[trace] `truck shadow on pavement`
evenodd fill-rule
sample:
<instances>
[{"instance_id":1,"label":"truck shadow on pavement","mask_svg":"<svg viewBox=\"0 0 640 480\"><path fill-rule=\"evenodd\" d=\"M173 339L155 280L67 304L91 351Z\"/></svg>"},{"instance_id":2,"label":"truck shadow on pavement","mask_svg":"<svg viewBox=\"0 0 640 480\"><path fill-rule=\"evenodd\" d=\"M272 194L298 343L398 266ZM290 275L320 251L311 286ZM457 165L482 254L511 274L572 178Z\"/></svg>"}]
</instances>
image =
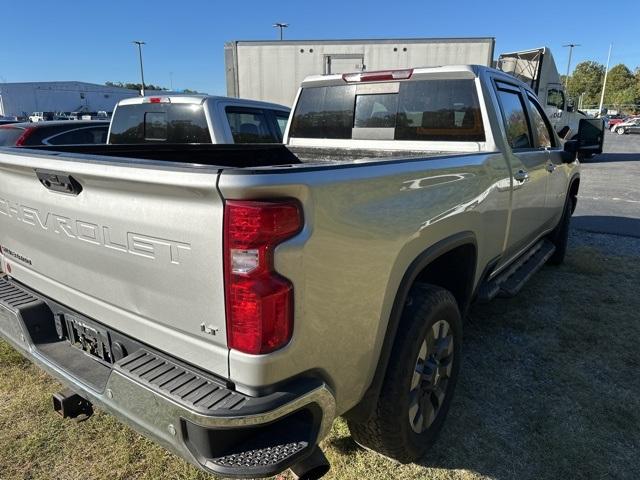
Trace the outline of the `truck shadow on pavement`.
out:
<instances>
[{"instance_id":1,"label":"truck shadow on pavement","mask_svg":"<svg viewBox=\"0 0 640 480\"><path fill-rule=\"evenodd\" d=\"M592 157L593 158L585 159L581 160L581 163L602 163L619 162L640 161L640 151L636 153L606 153Z\"/></svg>"},{"instance_id":2,"label":"truck shadow on pavement","mask_svg":"<svg viewBox=\"0 0 640 480\"><path fill-rule=\"evenodd\" d=\"M581 215L573 216L571 222L572 228L597 233L601 233L634 237L640 238L640 218L622 217L617 216ZM638 213L640 217L640 203L638 206Z\"/></svg>"},{"instance_id":3,"label":"truck shadow on pavement","mask_svg":"<svg viewBox=\"0 0 640 480\"><path fill-rule=\"evenodd\" d=\"M456 394L444 428L435 444L417 465L398 465L386 461L384 469L395 478L479 479L637 478L640 473L640 458L637 454L640 443L640 377L636 374L640 363L637 341L640 336L640 295L634 294L640 281L640 256L619 256L606 254L607 248L597 248L586 240L587 234L578 232L565 262L561 267L545 266L515 298L497 300L487 305L474 305L465 324L462 368ZM378 478L378 460L357 446L350 437L329 439L328 446L350 457L361 457L372 469L372 477ZM628 238L634 248L640 249L640 242Z\"/></svg>"}]
</instances>

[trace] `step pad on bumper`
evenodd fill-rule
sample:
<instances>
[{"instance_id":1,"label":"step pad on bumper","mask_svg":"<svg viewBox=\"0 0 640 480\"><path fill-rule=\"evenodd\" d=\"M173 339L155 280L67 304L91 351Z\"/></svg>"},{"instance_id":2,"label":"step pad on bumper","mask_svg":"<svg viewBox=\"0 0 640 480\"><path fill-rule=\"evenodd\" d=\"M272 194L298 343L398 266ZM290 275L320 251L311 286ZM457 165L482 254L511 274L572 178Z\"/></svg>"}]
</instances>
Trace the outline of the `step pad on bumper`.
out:
<instances>
[{"instance_id":1,"label":"step pad on bumper","mask_svg":"<svg viewBox=\"0 0 640 480\"><path fill-rule=\"evenodd\" d=\"M4 278L0 278L0 302L11 310L16 311L19 307L27 305L31 303L38 302L38 298L9 282Z\"/></svg>"},{"instance_id":2,"label":"step pad on bumper","mask_svg":"<svg viewBox=\"0 0 640 480\"><path fill-rule=\"evenodd\" d=\"M120 360L114 365L114 369L156 391L193 410L206 415L217 414L220 410L233 411L240 410L248 401L248 397L228 389L223 385L217 383L206 377L146 349L142 348L132 354Z\"/></svg>"},{"instance_id":3,"label":"step pad on bumper","mask_svg":"<svg viewBox=\"0 0 640 480\"><path fill-rule=\"evenodd\" d=\"M250 468L266 468L272 465L276 465L284 463L291 457L299 453L310 445L305 441L300 441L258 449L251 450L214 459L210 461L217 465L231 469Z\"/></svg>"}]
</instances>

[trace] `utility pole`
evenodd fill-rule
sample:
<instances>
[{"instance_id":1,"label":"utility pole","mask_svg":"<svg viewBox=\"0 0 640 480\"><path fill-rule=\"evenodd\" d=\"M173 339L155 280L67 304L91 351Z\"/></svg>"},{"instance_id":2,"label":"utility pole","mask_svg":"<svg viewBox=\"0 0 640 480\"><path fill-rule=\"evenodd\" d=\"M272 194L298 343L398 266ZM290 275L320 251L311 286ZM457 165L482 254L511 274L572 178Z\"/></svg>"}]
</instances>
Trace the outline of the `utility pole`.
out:
<instances>
[{"instance_id":1,"label":"utility pole","mask_svg":"<svg viewBox=\"0 0 640 480\"><path fill-rule=\"evenodd\" d=\"M603 106L606 87L607 79L609 68L610 60L612 49L612 42L609 49L606 67L605 73L602 90L600 102L599 107L599 114L603 113L602 112Z\"/></svg>"},{"instance_id":2,"label":"utility pole","mask_svg":"<svg viewBox=\"0 0 640 480\"><path fill-rule=\"evenodd\" d=\"M278 22L274 24L273 25L274 28L279 28L280 32L280 41L284 40L283 39L283 29L289 27L289 24L285 23Z\"/></svg>"},{"instance_id":3,"label":"utility pole","mask_svg":"<svg viewBox=\"0 0 640 480\"><path fill-rule=\"evenodd\" d=\"M145 94L145 86L143 68L142 49L142 45L145 45L146 43L142 41L133 41L132 43L138 45L139 55L140 69L142 86L141 91L142 96L146 95Z\"/></svg>"},{"instance_id":4,"label":"utility pole","mask_svg":"<svg viewBox=\"0 0 640 480\"><path fill-rule=\"evenodd\" d=\"M563 45L563 47L568 47L569 49L569 56L568 60L567 69L565 80L565 90L567 89L568 81L570 70L572 58L572 54L573 48L580 46L582 45L578 44L565 44L567 45Z\"/></svg>"}]
</instances>

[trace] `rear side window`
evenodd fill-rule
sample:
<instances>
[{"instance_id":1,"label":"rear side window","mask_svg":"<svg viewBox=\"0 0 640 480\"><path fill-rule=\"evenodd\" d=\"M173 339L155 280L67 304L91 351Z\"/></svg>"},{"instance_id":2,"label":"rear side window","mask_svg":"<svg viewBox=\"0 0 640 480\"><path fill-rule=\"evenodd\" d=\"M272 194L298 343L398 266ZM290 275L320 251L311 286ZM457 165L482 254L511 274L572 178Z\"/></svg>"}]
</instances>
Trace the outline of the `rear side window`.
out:
<instances>
[{"instance_id":1,"label":"rear side window","mask_svg":"<svg viewBox=\"0 0 640 480\"><path fill-rule=\"evenodd\" d=\"M24 132L24 129L20 128L6 127L0 127L0 146L15 146L15 143Z\"/></svg>"},{"instance_id":2,"label":"rear side window","mask_svg":"<svg viewBox=\"0 0 640 480\"><path fill-rule=\"evenodd\" d=\"M290 129L290 137L348 139L355 138L389 139L413 141L485 141L485 136L480 107L474 80L459 80L444 79L400 82L396 92L372 93L365 88L360 89L355 85L304 88L295 111ZM366 129L378 129L369 136Z\"/></svg>"},{"instance_id":3,"label":"rear side window","mask_svg":"<svg viewBox=\"0 0 640 480\"><path fill-rule=\"evenodd\" d=\"M532 147L532 143L528 125L525 107L520 93L515 91L499 89L497 92L499 99L505 123L507 139L512 149L524 149Z\"/></svg>"},{"instance_id":4,"label":"rear side window","mask_svg":"<svg viewBox=\"0 0 640 480\"><path fill-rule=\"evenodd\" d=\"M255 109L232 107L227 107L225 110L234 141L234 143L276 143L280 141L275 134L270 128L266 112L260 109Z\"/></svg>"},{"instance_id":5,"label":"rear side window","mask_svg":"<svg viewBox=\"0 0 640 480\"><path fill-rule=\"evenodd\" d=\"M212 143L203 106L195 104L170 104L166 103L156 104L144 103L146 104L122 105L115 110L111 128L110 143L115 144L132 144L161 142L176 143Z\"/></svg>"}]
</instances>

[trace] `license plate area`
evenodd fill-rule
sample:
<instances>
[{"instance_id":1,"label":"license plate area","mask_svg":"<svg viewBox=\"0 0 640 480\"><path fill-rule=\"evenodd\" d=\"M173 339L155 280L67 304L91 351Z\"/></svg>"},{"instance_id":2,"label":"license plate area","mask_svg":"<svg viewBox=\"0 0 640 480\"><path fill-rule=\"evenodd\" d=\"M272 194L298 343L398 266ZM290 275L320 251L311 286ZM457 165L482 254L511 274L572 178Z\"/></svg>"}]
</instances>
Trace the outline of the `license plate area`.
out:
<instances>
[{"instance_id":1,"label":"license plate area","mask_svg":"<svg viewBox=\"0 0 640 480\"><path fill-rule=\"evenodd\" d=\"M97 359L105 363L110 364L114 363L114 356L112 352L112 345L110 339L109 332L105 329L92 322L74 315L65 313L57 313L54 318L56 331L60 339L66 339L72 346Z\"/></svg>"}]
</instances>

